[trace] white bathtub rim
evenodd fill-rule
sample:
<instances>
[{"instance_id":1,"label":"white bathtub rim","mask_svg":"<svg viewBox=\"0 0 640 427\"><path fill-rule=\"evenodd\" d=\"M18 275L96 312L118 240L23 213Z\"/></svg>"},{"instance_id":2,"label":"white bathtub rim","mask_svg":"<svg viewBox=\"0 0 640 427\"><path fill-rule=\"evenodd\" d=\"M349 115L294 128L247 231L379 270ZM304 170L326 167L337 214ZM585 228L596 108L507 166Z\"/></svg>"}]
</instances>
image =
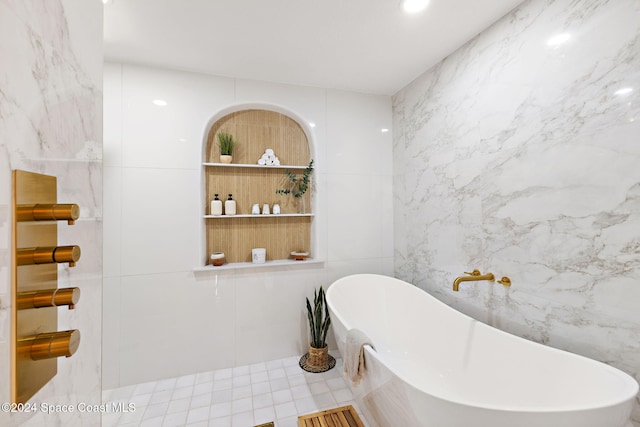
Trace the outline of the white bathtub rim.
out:
<instances>
[{"instance_id":1,"label":"white bathtub rim","mask_svg":"<svg viewBox=\"0 0 640 427\"><path fill-rule=\"evenodd\" d=\"M541 345L550 351L563 353L563 357L572 357L586 361L610 372L623 381L624 388L618 397L587 405L546 406L542 405L528 407L521 405L508 406L474 402L467 399L454 399L443 394L435 393L431 390L424 390L413 381L395 370L379 358L383 357L370 346L365 346L365 353L377 359L386 366L402 381L416 390L427 393L436 398L450 403L463 405L480 409L509 412L528 413L559 413L603 409L625 404L631 405L640 390L639 384L632 376L621 370L605 363L584 356L536 342L507 332L481 322L449 306L422 289L405 281L389 276L384 276L376 274L354 274L339 279L333 282L328 288L326 297L330 308L333 285L338 283L347 278L362 277L385 277L414 287L417 291L426 293L433 298L435 302L443 305L469 320L493 329L497 332L522 341L528 345ZM332 309L332 313L348 331L353 327Z\"/></svg>"}]
</instances>

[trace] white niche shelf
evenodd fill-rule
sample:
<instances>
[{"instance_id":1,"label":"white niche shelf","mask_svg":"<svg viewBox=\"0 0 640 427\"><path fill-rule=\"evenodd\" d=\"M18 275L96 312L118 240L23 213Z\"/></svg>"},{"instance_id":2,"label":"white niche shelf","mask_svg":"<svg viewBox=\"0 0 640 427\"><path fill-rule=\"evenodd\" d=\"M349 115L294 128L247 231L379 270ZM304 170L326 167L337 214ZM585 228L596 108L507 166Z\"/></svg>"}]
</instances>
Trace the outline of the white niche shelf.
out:
<instances>
[{"instance_id":1,"label":"white niche shelf","mask_svg":"<svg viewBox=\"0 0 640 427\"><path fill-rule=\"evenodd\" d=\"M304 214L247 214L225 215L204 215L203 218L208 219L223 219L246 218L266 218L289 217L312 217L315 215L311 213L306 213Z\"/></svg>"},{"instance_id":2,"label":"white niche shelf","mask_svg":"<svg viewBox=\"0 0 640 427\"><path fill-rule=\"evenodd\" d=\"M218 163L213 163L205 162L202 166L209 167L226 167L249 168L274 169L301 169L303 170L307 168L307 166L293 165L277 165L279 166L272 165L268 166L266 165L250 164Z\"/></svg>"},{"instance_id":3,"label":"white niche shelf","mask_svg":"<svg viewBox=\"0 0 640 427\"><path fill-rule=\"evenodd\" d=\"M292 118L279 112L260 109L237 110L220 118L208 130L204 155L201 163L204 174L204 209L201 214L206 241L205 253L224 252L229 263L218 267L208 265L197 267L193 271L210 272L225 270L275 268L300 268L322 262L311 259L304 261L295 261L288 256L292 250L302 250L312 252L314 248L313 233L315 214L302 210L301 206L313 207L311 191L306 192L301 201L279 193L275 190L287 186L287 171L301 176L312 159L309 141L304 129ZM221 163L217 136L221 132L232 134L240 142L233 158L236 163ZM210 201L217 195L224 196L230 193L240 209L236 215L210 215ZM271 260L263 264L252 264L247 256L254 247L264 247ZM281 214L251 214L251 208L258 200L261 208L264 202L269 202L270 207L277 203L281 208ZM256 162L270 148L287 164L275 165L261 165ZM221 197L220 202L225 203L225 197Z\"/></svg>"},{"instance_id":4,"label":"white niche shelf","mask_svg":"<svg viewBox=\"0 0 640 427\"><path fill-rule=\"evenodd\" d=\"M273 267L303 267L313 265L324 264L323 260L311 258L307 258L306 260L302 261L290 260L292 259L284 260L270 260L260 264L249 262L240 262L223 264L222 266L215 266L209 265L193 268L193 271L197 273L204 272L215 272L227 270L250 269L258 268L259 269Z\"/></svg>"}]
</instances>

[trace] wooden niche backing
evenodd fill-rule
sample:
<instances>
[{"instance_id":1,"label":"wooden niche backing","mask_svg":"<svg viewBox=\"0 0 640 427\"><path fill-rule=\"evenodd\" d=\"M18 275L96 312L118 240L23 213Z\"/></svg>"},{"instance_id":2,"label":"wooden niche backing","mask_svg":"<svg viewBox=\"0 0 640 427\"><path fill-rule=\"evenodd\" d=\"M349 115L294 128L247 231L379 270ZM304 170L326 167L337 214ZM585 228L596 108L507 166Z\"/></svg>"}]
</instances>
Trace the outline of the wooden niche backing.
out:
<instances>
[{"instance_id":1,"label":"wooden niche backing","mask_svg":"<svg viewBox=\"0 0 640 427\"><path fill-rule=\"evenodd\" d=\"M210 203L216 193L224 203L230 193L236 202L237 215L250 215L253 204L259 204L261 212L264 204L269 204L271 212L275 203L280 205L282 214L300 214L300 200L290 195L275 194L277 189L287 187L286 166L307 166L311 160L309 143L305 133L297 122L284 114L267 110L251 109L231 113L218 120L211 128L207 138L206 163L216 163L216 165L205 165L206 193L207 204L205 215L210 215ZM214 252L224 252L228 263L251 262L251 248L266 248L267 261L290 259L291 251L302 251L311 252L311 228L312 216L292 216L264 215L248 217L224 216L206 219L207 263L209 255ZM221 131L234 135L236 145L231 166L218 165L220 156L216 133ZM252 167L270 147L284 168L270 166ZM311 213L311 187L303 197L306 214ZM304 169L291 169L299 177Z\"/></svg>"}]
</instances>

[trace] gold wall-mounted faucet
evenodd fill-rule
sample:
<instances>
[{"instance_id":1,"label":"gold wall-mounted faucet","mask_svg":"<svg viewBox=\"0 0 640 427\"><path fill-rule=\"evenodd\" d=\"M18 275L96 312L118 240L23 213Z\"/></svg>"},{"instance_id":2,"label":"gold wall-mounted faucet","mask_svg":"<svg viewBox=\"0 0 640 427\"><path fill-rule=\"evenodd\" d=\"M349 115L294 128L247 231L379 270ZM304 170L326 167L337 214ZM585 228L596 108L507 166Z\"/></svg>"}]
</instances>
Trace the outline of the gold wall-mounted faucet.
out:
<instances>
[{"instance_id":1,"label":"gold wall-mounted faucet","mask_svg":"<svg viewBox=\"0 0 640 427\"><path fill-rule=\"evenodd\" d=\"M80 332L76 329L58 331L58 307L63 306L73 309L80 298L80 289L76 287L58 288L58 263L68 263L72 268L80 258L81 251L78 245L58 246L58 221L66 221L70 226L79 218L80 209L77 204L57 204L57 177L18 170L14 170L12 184L12 269L11 273L12 281L11 327L12 353L10 359L10 402L20 404L27 402L58 373L58 357L71 357L80 345Z\"/></svg>"},{"instance_id":2,"label":"gold wall-mounted faucet","mask_svg":"<svg viewBox=\"0 0 640 427\"><path fill-rule=\"evenodd\" d=\"M459 288L459 283L467 281L480 281L485 280L494 281L495 277L494 277L493 273L489 273L482 275L480 271L475 269L471 272L464 272L468 276L461 276L456 278L453 283L453 291L457 292Z\"/></svg>"}]
</instances>

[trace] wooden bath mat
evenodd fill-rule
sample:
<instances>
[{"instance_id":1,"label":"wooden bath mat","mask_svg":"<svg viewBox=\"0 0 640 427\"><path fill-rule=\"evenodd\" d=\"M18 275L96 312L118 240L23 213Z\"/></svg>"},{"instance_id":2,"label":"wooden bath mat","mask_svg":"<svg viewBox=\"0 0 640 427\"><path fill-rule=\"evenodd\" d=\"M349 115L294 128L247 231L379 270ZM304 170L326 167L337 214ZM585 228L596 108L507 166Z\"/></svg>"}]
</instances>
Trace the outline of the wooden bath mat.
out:
<instances>
[{"instance_id":1,"label":"wooden bath mat","mask_svg":"<svg viewBox=\"0 0 640 427\"><path fill-rule=\"evenodd\" d=\"M299 427L365 427L352 405L342 407L310 414L298 417Z\"/></svg>"}]
</instances>

